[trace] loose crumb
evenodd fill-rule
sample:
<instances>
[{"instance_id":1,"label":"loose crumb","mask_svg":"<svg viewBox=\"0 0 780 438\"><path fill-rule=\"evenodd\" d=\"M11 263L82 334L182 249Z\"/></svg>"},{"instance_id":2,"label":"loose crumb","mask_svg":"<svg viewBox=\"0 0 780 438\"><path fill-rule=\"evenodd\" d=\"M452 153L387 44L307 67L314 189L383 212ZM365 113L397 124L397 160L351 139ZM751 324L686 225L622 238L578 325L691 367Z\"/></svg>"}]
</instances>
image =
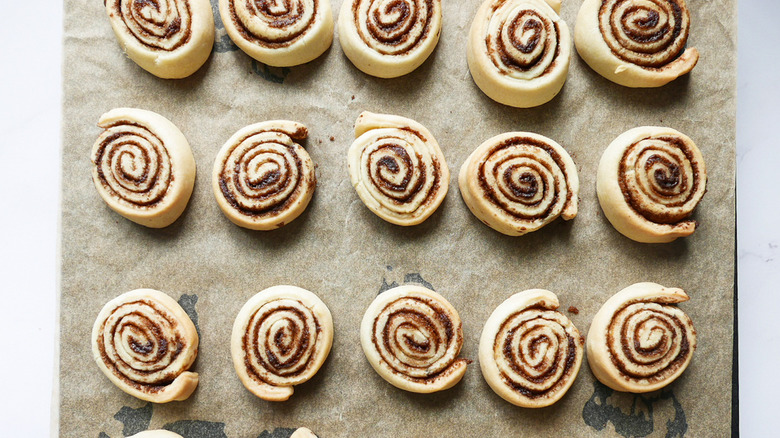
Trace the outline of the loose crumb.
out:
<instances>
[{"instance_id":1,"label":"loose crumb","mask_svg":"<svg viewBox=\"0 0 780 438\"><path fill-rule=\"evenodd\" d=\"M332 136L329 138L331 142L335 141L335 137L333 136Z\"/></svg>"},{"instance_id":2,"label":"loose crumb","mask_svg":"<svg viewBox=\"0 0 780 438\"><path fill-rule=\"evenodd\" d=\"M579 309L573 306L569 306L568 311L568 312L577 315L575 314L579 314Z\"/></svg>"},{"instance_id":3,"label":"loose crumb","mask_svg":"<svg viewBox=\"0 0 780 438\"><path fill-rule=\"evenodd\" d=\"M351 98L351 100L355 100L355 95L352 95Z\"/></svg>"}]
</instances>

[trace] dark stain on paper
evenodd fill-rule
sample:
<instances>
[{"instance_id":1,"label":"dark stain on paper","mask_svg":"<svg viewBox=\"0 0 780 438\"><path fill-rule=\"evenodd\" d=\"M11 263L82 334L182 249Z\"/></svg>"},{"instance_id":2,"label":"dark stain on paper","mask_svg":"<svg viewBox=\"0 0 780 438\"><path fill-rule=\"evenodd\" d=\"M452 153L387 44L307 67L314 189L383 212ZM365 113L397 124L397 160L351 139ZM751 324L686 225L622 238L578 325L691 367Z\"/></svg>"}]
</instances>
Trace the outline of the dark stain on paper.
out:
<instances>
[{"instance_id":1,"label":"dark stain on paper","mask_svg":"<svg viewBox=\"0 0 780 438\"><path fill-rule=\"evenodd\" d=\"M224 431L225 423L221 422L213 422L194 420L182 420L167 424L162 428L171 431L188 438L228 438Z\"/></svg>"},{"instance_id":2,"label":"dark stain on paper","mask_svg":"<svg viewBox=\"0 0 780 438\"><path fill-rule=\"evenodd\" d=\"M294 428L274 428L273 431L264 430L257 438L289 438L293 434L296 429Z\"/></svg>"},{"instance_id":3,"label":"dark stain on paper","mask_svg":"<svg viewBox=\"0 0 780 438\"><path fill-rule=\"evenodd\" d=\"M181 306L192 321L195 326L197 333L200 338L200 333L198 321L198 314L195 307L199 297L195 294L189 295L184 293L178 300L179 305Z\"/></svg>"},{"instance_id":4,"label":"dark stain on paper","mask_svg":"<svg viewBox=\"0 0 780 438\"><path fill-rule=\"evenodd\" d=\"M408 273L404 275L403 284L419 284L431 290L435 290L431 283L425 280L420 273ZM388 290L399 286L398 282L394 280L388 283L387 277L382 277L382 283L379 289L378 294L380 294ZM387 269L388 271L392 271L393 267L388 264Z\"/></svg>"},{"instance_id":5,"label":"dark stain on paper","mask_svg":"<svg viewBox=\"0 0 780 438\"><path fill-rule=\"evenodd\" d=\"M253 72L269 82L282 84L291 71L291 67L272 67L257 61L253 59L251 63Z\"/></svg>"},{"instance_id":6,"label":"dark stain on paper","mask_svg":"<svg viewBox=\"0 0 780 438\"><path fill-rule=\"evenodd\" d=\"M233 43L226 31L219 11L219 0L211 0L212 9L214 17L215 31L215 40L213 49L215 53L222 53L239 50L237 46Z\"/></svg>"},{"instance_id":7,"label":"dark stain on paper","mask_svg":"<svg viewBox=\"0 0 780 438\"><path fill-rule=\"evenodd\" d=\"M140 408L135 409L124 405L114 416L115 419L123 423L123 428L122 432L124 436L130 436L139 433L148 429L153 413L153 407L152 403L148 403Z\"/></svg>"},{"instance_id":8,"label":"dark stain on paper","mask_svg":"<svg viewBox=\"0 0 780 438\"><path fill-rule=\"evenodd\" d=\"M634 394L617 392L599 382L594 382L594 393L584 406L582 416L586 424L598 431L602 430L611 422L617 433L626 438L648 436L656 430L656 424L665 426L665 438L683 438L688 429L687 421L684 410L672 391L668 390L647 394ZM666 418L665 424L661 423Z\"/></svg>"}]
</instances>

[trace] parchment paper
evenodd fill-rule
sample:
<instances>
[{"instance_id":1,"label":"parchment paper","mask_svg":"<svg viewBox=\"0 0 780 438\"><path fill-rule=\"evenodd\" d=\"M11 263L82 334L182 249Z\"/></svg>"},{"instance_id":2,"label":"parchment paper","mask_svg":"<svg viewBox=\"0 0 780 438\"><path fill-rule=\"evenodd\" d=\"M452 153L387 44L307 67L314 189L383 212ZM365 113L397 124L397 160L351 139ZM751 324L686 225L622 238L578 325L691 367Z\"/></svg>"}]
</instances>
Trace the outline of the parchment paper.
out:
<instances>
[{"instance_id":1,"label":"parchment paper","mask_svg":"<svg viewBox=\"0 0 780 438\"><path fill-rule=\"evenodd\" d=\"M701 60L691 74L659 89L638 90L621 87L601 78L574 53L567 82L559 96L542 107L524 110L499 105L488 98L473 84L466 63L466 38L478 1L444 1L444 28L437 49L424 65L405 77L385 81L358 72L343 54L336 38L331 49L313 62L293 68L269 68L254 61L229 42L215 9L217 40L212 58L194 76L181 80L161 80L145 72L121 53L99 0L65 0L64 124L59 428L63 437L122 437L149 428L166 427L187 436L282 437L303 424L323 437L354 436L727 436L730 432L734 279L735 213L736 0L689 0L693 24L689 44L701 50ZM555 406L537 410L522 409L506 403L487 386L476 362L479 336L486 318L506 297L529 288L547 288L558 294L564 311L585 335L599 306L620 289L641 280L684 288L693 298L680 306L693 319L700 341L689 369L667 389L639 396L616 393L595 382L586 361L569 393ZM602 151L618 134L638 125L667 125L688 134L703 151L709 173L708 190L695 214L700 226L693 236L665 245L638 244L617 233L602 215L595 192L596 167ZM120 105L154 110L173 121L189 139L199 171L189 208L175 224L163 230L146 229L115 214L100 199L90 179L90 149L100 130L95 124L102 113ZM555 139L571 153L581 174L581 209L573 222L557 221L525 237L506 237L481 224L467 209L458 191L455 175L467 156L485 139L509 130L529 130ZM99 371L90 354L90 329L102 305L122 292L141 287L157 288L180 300L200 327L200 354L193 368L201 375L200 385L190 400L154 406L122 393ZM253 232L235 226L220 213L210 188L210 172L218 149L235 131L251 123L282 117L306 123L312 136L304 144L317 166L318 190L303 216L275 232ZM361 351L358 331L363 312L381 289L410 282L425 283L442 294L460 311L465 338L462 356L475 361L457 387L434 395L411 394L394 388L374 373ZM293 284L316 292L332 311L336 334L330 357L314 379L296 388L291 400L281 403L264 402L246 391L234 373L229 350L230 326L243 303L258 291L275 284ZM353 123L362 110L403 115L423 123L439 141L452 173L450 190L441 208L422 225L406 229L381 221L360 202L348 179L346 152L353 139ZM580 1L566 0L561 15L572 29ZM565 312L575 305L578 314ZM337 12L342 0L333 0Z\"/></svg>"}]
</instances>

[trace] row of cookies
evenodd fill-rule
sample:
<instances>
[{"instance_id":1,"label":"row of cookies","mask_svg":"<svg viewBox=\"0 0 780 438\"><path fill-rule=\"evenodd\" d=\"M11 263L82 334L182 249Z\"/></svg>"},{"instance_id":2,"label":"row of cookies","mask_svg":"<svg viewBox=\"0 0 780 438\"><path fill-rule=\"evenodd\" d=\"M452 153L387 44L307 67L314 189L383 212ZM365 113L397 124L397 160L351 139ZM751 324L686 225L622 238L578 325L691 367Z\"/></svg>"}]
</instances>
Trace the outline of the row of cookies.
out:
<instances>
[{"instance_id":1,"label":"row of cookies","mask_svg":"<svg viewBox=\"0 0 780 438\"><path fill-rule=\"evenodd\" d=\"M534 107L548 102L562 89L568 73L572 42L567 25L559 16L561 0L486 0L477 11L468 37L467 60L474 81L485 94L498 102L515 107ZM586 0L580 8L575 29L574 43L582 58L597 72L611 81L630 87L659 87L691 71L698 61L698 50L686 47L690 24L690 14L684 0L642 1ZM419 67L431 54L438 42L442 25L442 0L344 0L339 17L339 39L344 53L357 68L370 75L385 78L402 76ZM191 75L204 64L211 51L214 39L214 20L209 0L167 0L156 3L134 0L114 0L106 2L106 9L117 39L130 57L144 69L162 78L181 78ZM312 61L326 51L332 42L334 25L329 0L293 0L285 2L247 2L219 0L219 11L227 34L236 45L256 60L272 66L292 66Z\"/></svg>"},{"instance_id":2,"label":"row of cookies","mask_svg":"<svg viewBox=\"0 0 780 438\"><path fill-rule=\"evenodd\" d=\"M560 311L558 297L548 290L534 289L515 294L500 304L486 321L479 341L479 362L484 379L497 394L514 405L533 408L548 406L562 398L577 377L585 348L591 370L598 380L616 390L640 393L661 389L679 377L689 364L696 346L696 332L690 319L676 304L690 299L683 290L650 283L636 283L610 297L593 318L586 342L572 322ZM122 294L106 304L97 317L92 334L93 357L104 374L123 391L140 399L158 403L187 399L198 386L199 375L189 370L197 355L199 340L196 328L184 310L169 296L153 289L139 289ZM330 309L314 293L295 286L275 286L259 292L245 303L234 321L230 344L234 368L244 386L257 397L270 401L286 401L293 393L293 387L313 378L330 353L334 332ZM463 378L470 361L459 356L463 343L462 323L457 311L443 296L420 285L404 285L380 293L365 311L360 328L360 341L367 360L380 376L397 388L416 393L431 393L451 388Z\"/></svg>"},{"instance_id":3,"label":"row of cookies","mask_svg":"<svg viewBox=\"0 0 780 438\"><path fill-rule=\"evenodd\" d=\"M689 218L706 190L707 171L701 153L689 137L668 127L637 127L622 134L607 147L598 166L597 195L608 220L623 234L639 242L667 242L694 232L697 223ZM461 196L472 213L489 227L508 235L521 235L537 230L560 216L567 221L577 216L579 179L575 164L566 150L553 140L534 133L512 132L489 138L472 153L461 167L458 179ZM104 129L92 148L93 179L98 192L111 208L136 223L157 228L168 226L184 211L194 187L195 162L186 138L172 122L155 113L139 109L119 108L102 115L98 125ZM308 136L308 128L293 121L270 121L251 125L237 131L218 152L212 175L212 190L223 213L237 225L257 231L280 228L300 215L308 205L316 188L315 165L300 143ZM408 226L422 223L439 207L448 190L450 175L443 153L429 129L406 117L362 112L355 123L355 142L350 146L347 159L351 182L363 203L379 217L394 224Z\"/></svg>"}]
</instances>

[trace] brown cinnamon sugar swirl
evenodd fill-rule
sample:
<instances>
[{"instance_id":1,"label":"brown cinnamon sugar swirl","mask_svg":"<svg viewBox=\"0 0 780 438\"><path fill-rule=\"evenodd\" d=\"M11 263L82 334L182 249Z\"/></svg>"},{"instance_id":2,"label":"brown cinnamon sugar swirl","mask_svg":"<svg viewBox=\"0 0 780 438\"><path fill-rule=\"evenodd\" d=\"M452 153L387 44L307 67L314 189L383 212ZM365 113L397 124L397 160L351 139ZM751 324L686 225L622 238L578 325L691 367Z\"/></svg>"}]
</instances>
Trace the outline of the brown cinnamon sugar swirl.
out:
<instances>
[{"instance_id":1,"label":"brown cinnamon sugar swirl","mask_svg":"<svg viewBox=\"0 0 780 438\"><path fill-rule=\"evenodd\" d=\"M179 129L167 119L151 111L129 108L117 108L102 115L98 123L104 130L95 142L91 154L93 181L100 195L110 208L131 221L152 228L161 228L170 225L181 215L189 200L193 189L196 170L193 156L188 142Z\"/></svg>"},{"instance_id":2,"label":"brown cinnamon sugar swirl","mask_svg":"<svg viewBox=\"0 0 780 438\"><path fill-rule=\"evenodd\" d=\"M212 49L214 38L214 21L209 0L157 0L153 2L148 0L105 0L105 5L107 13L117 39L129 57L144 69L161 78L181 78L189 76L196 71L204 64Z\"/></svg>"},{"instance_id":3,"label":"brown cinnamon sugar swirl","mask_svg":"<svg viewBox=\"0 0 780 438\"><path fill-rule=\"evenodd\" d=\"M215 161L212 176L212 188L219 206L227 218L239 226L255 230L269 230L282 227L296 218L304 211L310 201L316 187L314 164L305 149L295 141L303 141L308 135L308 129L303 125L294 121L278 120L258 123L243 128L234 134L220 150Z\"/></svg>"},{"instance_id":4,"label":"brown cinnamon sugar swirl","mask_svg":"<svg viewBox=\"0 0 780 438\"><path fill-rule=\"evenodd\" d=\"M316 374L329 354L333 337L333 326L331 314L326 305L314 294L304 289L293 286L275 286L259 292L243 306L234 323L231 338L231 350L234 367L241 381L250 392L262 399L270 401L285 401L293 394L293 386L306 382Z\"/></svg>"},{"instance_id":5,"label":"brown cinnamon sugar swirl","mask_svg":"<svg viewBox=\"0 0 780 438\"><path fill-rule=\"evenodd\" d=\"M394 224L406 226L419 224L429 217L440 205L447 193L449 182L449 170L438 143L425 127L413 120L399 116L362 112L356 121L355 130L356 139L348 151L348 164L352 184L363 202L370 210L383 219Z\"/></svg>"},{"instance_id":6,"label":"brown cinnamon sugar swirl","mask_svg":"<svg viewBox=\"0 0 780 438\"><path fill-rule=\"evenodd\" d=\"M366 311L362 320L360 336L363 350L370 364L380 376L394 386L407 391L419 393L429 393L447 389L458 383L465 373L468 361L457 357L463 345L462 325L457 311L438 293L418 285L405 285L388 290L378 295Z\"/></svg>"},{"instance_id":7,"label":"brown cinnamon sugar swirl","mask_svg":"<svg viewBox=\"0 0 780 438\"><path fill-rule=\"evenodd\" d=\"M704 160L698 148L689 137L671 128L646 126L632 129L620 135L606 149L599 163L597 182L597 192L600 204L607 218L618 231L635 241L649 243L662 243L693 234L697 223L689 218L706 191L707 174Z\"/></svg>"},{"instance_id":8,"label":"brown cinnamon sugar swirl","mask_svg":"<svg viewBox=\"0 0 780 438\"><path fill-rule=\"evenodd\" d=\"M698 61L699 53L696 48L686 48L690 25L690 14L684 0L585 0L579 11L575 28L575 45L579 54L591 68L609 80L628 87L659 87L691 71Z\"/></svg>"},{"instance_id":9,"label":"brown cinnamon sugar swirl","mask_svg":"<svg viewBox=\"0 0 780 438\"><path fill-rule=\"evenodd\" d=\"M552 405L566 393L576 378L582 361L584 340L572 322L557 310L559 303L556 295L547 290L535 289L515 294L496 308L487 321L480 339L479 356L482 373L490 387L505 400L517 406L535 408Z\"/></svg>"},{"instance_id":10,"label":"brown cinnamon sugar swirl","mask_svg":"<svg viewBox=\"0 0 780 438\"><path fill-rule=\"evenodd\" d=\"M587 356L591 369L598 380L615 390L638 393L653 391L665 387L681 375L690 362L697 345L696 332L689 317L674 304L689 300L688 295L681 289L664 287L654 283L637 283L622 290L609 299L595 315L587 336Z\"/></svg>"},{"instance_id":11,"label":"brown cinnamon sugar swirl","mask_svg":"<svg viewBox=\"0 0 780 438\"><path fill-rule=\"evenodd\" d=\"M567 152L553 140L537 134L522 132L511 132L499 135L487 140L476 149L461 167L458 180L461 194L470 211L485 224L506 235L518 236L537 230L560 216L567 220L573 219L577 214L579 182L576 166Z\"/></svg>"},{"instance_id":12,"label":"brown cinnamon sugar swirl","mask_svg":"<svg viewBox=\"0 0 780 438\"><path fill-rule=\"evenodd\" d=\"M438 42L442 24L441 0L344 0L339 14L339 38L344 53L357 68L370 75L383 78L391 78L401 76L409 73L421 65L433 51Z\"/></svg>"},{"instance_id":13,"label":"brown cinnamon sugar swirl","mask_svg":"<svg viewBox=\"0 0 780 438\"><path fill-rule=\"evenodd\" d=\"M332 42L334 29L330 0L284 0L280 1L266 0L243 1L239 0L219 0L220 14L227 33L236 45L253 58L268 65L282 67L298 65L314 60L327 50Z\"/></svg>"},{"instance_id":14,"label":"brown cinnamon sugar swirl","mask_svg":"<svg viewBox=\"0 0 780 438\"><path fill-rule=\"evenodd\" d=\"M568 26L557 14L555 10L542 0L486 0L479 8L472 24L468 41L467 58L472 77L481 90L492 99L506 105L525 108L541 105L551 100L562 88L567 76L572 44Z\"/></svg>"},{"instance_id":15,"label":"brown cinnamon sugar swirl","mask_svg":"<svg viewBox=\"0 0 780 438\"><path fill-rule=\"evenodd\" d=\"M189 397L198 385L199 375L188 370L197 356L199 339L194 325L180 305L166 294L152 289L139 289L125 293L110 301L101 310L93 327L92 336L93 357L101 370L115 385L125 392L140 399L156 403L185 400Z\"/></svg>"}]
</instances>

